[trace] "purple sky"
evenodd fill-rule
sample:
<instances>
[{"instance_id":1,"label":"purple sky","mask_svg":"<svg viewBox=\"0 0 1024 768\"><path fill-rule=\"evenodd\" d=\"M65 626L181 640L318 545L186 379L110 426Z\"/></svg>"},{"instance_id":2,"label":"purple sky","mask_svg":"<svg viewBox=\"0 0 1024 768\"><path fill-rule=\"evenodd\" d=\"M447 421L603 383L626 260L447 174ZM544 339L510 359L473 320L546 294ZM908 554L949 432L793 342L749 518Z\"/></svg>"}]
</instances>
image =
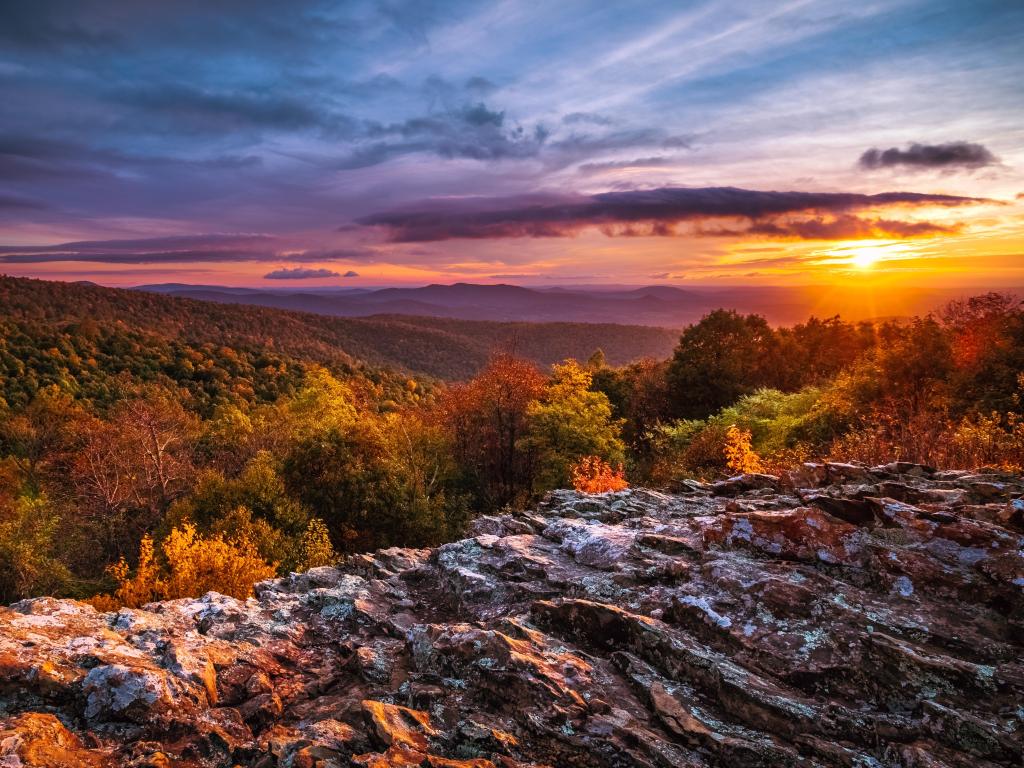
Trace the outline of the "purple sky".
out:
<instances>
[{"instance_id":1,"label":"purple sky","mask_svg":"<svg viewBox=\"0 0 1024 768\"><path fill-rule=\"evenodd\" d=\"M856 280L906 284L1024 285L1024 54L1024 6L1019 2L560 2L342 2L52 0L40 3L4 3L0 15L0 272L127 285L167 281L248 285L380 285L462 281L531 283L808 283Z\"/></svg>"}]
</instances>

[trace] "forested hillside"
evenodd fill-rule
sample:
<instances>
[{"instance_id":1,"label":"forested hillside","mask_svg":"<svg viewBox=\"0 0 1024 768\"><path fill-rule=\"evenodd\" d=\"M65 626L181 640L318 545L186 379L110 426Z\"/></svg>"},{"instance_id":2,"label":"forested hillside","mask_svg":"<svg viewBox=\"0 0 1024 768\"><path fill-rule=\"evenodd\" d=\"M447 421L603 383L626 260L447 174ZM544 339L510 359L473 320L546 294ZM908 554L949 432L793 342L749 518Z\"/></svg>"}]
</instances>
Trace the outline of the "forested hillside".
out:
<instances>
[{"instance_id":1,"label":"forested hillside","mask_svg":"<svg viewBox=\"0 0 1024 768\"><path fill-rule=\"evenodd\" d=\"M529 505L553 488L610 491L634 483L666 487L738 473L781 473L809 460L918 461L946 467L1019 469L1024 462L1024 312L1016 298L993 293L950 304L938 315L885 323L849 323L835 317L775 328L759 315L716 309L680 333L671 352L626 363L600 351L663 338L622 326L530 325L388 318L346 320L235 305L227 306L89 286L2 279L0 297L0 602L42 593L94 596L100 606L133 605L215 589L244 597L265 576L336 561L338 554L394 545L424 546L457 537L475 514ZM430 366L456 382L416 375Z\"/></svg>"},{"instance_id":2,"label":"forested hillside","mask_svg":"<svg viewBox=\"0 0 1024 768\"><path fill-rule=\"evenodd\" d=\"M130 347L139 342L139 334L156 334L158 345L169 344L192 348L223 347L266 354L345 368L385 367L450 380L465 378L480 370L494 351L507 351L546 366L568 357L585 358L600 346L612 364L624 364L645 357L665 357L670 353L679 332L649 327L575 323L505 323L402 316L379 316L367 318L339 318L246 305L227 305L142 292L106 288L89 284L72 284L0 276L0 322L6 323L4 337L14 333L24 336L29 347L61 349L63 343L80 355L74 336L83 320L86 335L134 335L126 342Z\"/></svg>"}]
</instances>

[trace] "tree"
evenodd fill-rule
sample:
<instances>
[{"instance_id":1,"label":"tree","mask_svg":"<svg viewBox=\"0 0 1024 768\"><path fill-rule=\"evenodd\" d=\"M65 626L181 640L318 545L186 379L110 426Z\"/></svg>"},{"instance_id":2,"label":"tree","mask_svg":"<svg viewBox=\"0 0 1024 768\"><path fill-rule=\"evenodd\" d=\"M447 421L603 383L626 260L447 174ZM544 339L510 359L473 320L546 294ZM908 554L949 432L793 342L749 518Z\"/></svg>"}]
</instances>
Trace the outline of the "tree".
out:
<instances>
[{"instance_id":1,"label":"tree","mask_svg":"<svg viewBox=\"0 0 1024 768\"><path fill-rule=\"evenodd\" d=\"M179 399L165 389L147 386L135 396L120 402L113 408L111 421L123 450L119 458L126 463L122 468L126 476L132 481L135 500L140 507L163 511L189 487L194 470L191 456L198 431L198 423L195 417L186 411Z\"/></svg>"},{"instance_id":2,"label":"tree","mask_svg":"<svg viewBox=\"0 0 1024 768\"><path fill-rule=\"evenodd\" d=\"M952 348L948 335L937 321L930 317L916 318L893 342L880 347L876 356L883 396L893 405L913 414L925 409L946 407L949 394L948 382L954 366Z\"/></svg>"},{"instance_id":3,"label":"tree","mask_svg":"<svg viewBox=\"0 0 1024 768\"><path fill-rule=\"evenodd\" d=\"M763 317L756 315L741 315L731 310L718 309L712 312L684 331L669 366L668 378L675 415L685 418L704 418L759 387L771 386L776 373L776 336Z\"/></svg>"},{"instance_id":4,"label":"tree","mask_svg":"<svg viewBox=\"0 0 1024 768\"><path fill-rule=\"evenodd\" d=\"M533 455L521 443L528 430L528 406L544 392L545 379L533 364L508 355L496 355L480 373L466 384L452 387L444 396L441 408L456 460L463 470L468 484L482 507L491 509L523 499L531 493L534 470Z\"/></svg>"},{"instance_id":5,"label":"tree","mask_svg":"<svg viewBox=\"0 0 1024 768\"><path fill-rule=\"evenodd\" d=\"M114 405L108 421L93 420L87 426L82 447L77 451L70 473L70 484L77 497L78 509L94 528L101 546L96 559L105 561L130 554L143 534L154 529L173 502L189 492L195 477L193 454L198 425L196 417L188 412L172 392L158 387L148 386L133 392L133 396Z\"/></svg>"},{"instance_id":6,"label":"tree","mask_svg":"<svg viewBox=\"0 0 1024 768\"><path fill-rule=\"evenodd\" d=\"M79 442L81 425L86 419L86 415L69 394L54 386L43 388L20 413L0 412L0 455L6 454L15 462L30 493L40 494L47 474L56 471L67 461Z\"/></svg>"},{"instance_id":7,"label":"tree","mask_svg":"<svg viewBox=\"0 0 1024 768\"><path fill-rule=\"evenodd\" d=\"M58 543L60 539L61 519L45 497L22 496L8 503L0 501L0 604L23 598L58 592L70 581L71 575L58 555Z\"/></svg>"},{"instance_id":8,"label":"tree","mask_svg":"<svg viewBox=\"0 0 1024 768\"><path fill-rule=\"evenodd\" d=\"M1021 389L1016 378L1024 368L1024 302L1007 294L990 293L960 301L950 302L940 314L942 326L951 334L952 355L955 368L952 378L952 390L960 411L974 411L981 413L996 411L1005 413L1020 406Z\"/></svg>"},{"instance_id":9,"label":"tree","mask_svg":"<svg viewBox=\"0 0 1024 768\"><path fill-rule=\"evenodd\" d=\"M571 467L584 456L595 456L612 463L621 463L624 459L624 446L620 436L622 421L613 419L610 403L605 395L591 390L592 373L572 360L553 366L552 378L539 399L530 403L527 410L529 433L523 440L524 446L536 454L538 463L537 490L569 486L572 480Z\"/></svg>"}]
</instances>

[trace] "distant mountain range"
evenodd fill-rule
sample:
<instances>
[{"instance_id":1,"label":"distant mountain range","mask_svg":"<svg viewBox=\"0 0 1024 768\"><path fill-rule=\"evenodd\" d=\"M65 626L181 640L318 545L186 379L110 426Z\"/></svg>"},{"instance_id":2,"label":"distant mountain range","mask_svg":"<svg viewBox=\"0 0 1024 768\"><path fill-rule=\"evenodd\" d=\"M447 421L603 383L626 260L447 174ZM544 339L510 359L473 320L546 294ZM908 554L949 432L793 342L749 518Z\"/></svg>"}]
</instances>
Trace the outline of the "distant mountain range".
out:
<instances>
[{"instance_id":1,"label":"distant mountain range","mask_svg":"<svg viewBox=\"0 0 1024 768\"><path fill-rule=\"evenodd\" d=\"M378 315L405 315L508 322L554 322L631 324L679 329L718 307L762 314L773 324L790 324L806 320L811 315L826 317L838 314L851 320L905 316L930 313L952 298L965 295L965 289L883 289L859 286L682 288L663 286L617 289L590 287L557 287L541 289L502 284L492 285L461 283L410 288L345 288L261 289L172 283L140 286L135 290L230 304L247 304L343 317L364 317Z\"/></svg>"}]
</instances>

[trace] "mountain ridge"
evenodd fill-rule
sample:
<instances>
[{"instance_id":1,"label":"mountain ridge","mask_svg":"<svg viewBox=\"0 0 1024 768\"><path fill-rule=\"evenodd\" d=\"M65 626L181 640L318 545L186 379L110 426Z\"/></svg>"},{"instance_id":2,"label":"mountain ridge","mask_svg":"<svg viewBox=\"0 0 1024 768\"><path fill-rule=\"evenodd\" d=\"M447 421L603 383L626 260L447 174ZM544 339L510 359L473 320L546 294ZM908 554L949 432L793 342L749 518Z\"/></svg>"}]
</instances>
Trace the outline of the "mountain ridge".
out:
<instances>
[{"instance_id":1,"label":"mountain ridge","mask_svg":"<svg viewBox=\"0 0 1024 768\"><path fill-rule=\"evenodd\" d=\"M962 297L963 289L930 289L898 290L866 285L783 287L779 286L685 287L661 285L615 288L556 286L541 288L502 283L486 284L459 282L451 284L435 283L419 287L354 288L346 287L237 288L175 284L137 287L133 289L224 303L244 303L342 317L362 317L384 314L502 321L608 323L682 329L718 307L762 315L774 325L787 325L805 321L810 316L840 315L849 320L873 320L929 314L954 298Z\"/></svg>"}]
</instances>

